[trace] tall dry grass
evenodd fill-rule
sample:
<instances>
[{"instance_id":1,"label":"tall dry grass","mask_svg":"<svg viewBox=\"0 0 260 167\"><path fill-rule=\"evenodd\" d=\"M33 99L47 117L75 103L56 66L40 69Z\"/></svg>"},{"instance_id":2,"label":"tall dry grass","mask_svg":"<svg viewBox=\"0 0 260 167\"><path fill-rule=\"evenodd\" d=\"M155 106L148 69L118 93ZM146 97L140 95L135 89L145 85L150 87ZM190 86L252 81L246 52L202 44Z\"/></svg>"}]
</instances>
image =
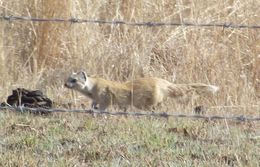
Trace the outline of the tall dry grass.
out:
<instances>
[{"instance_id":1,"label":"tall dry grass","mask_svg":"<svg viewBox=\"0 0 260 167\"><path fill-rule=\"evenodd\" d=\"M235 29L188 27L135 27L120 25L79 24L57 23L13 22L1 21L0 58L0 71L1 75L0 82L1 101L5 100L6 96L16 87L36 88L44 90L50 96L57 101L72 101L69 92L62 87L64 78L73 70L85 69L90 74L98 75L107 79L122 81L143 76L155 76L171 80L176 76L176 83L184 83L199 82L215 84L220 86L220 93L211 101L211 105L242 105L246 106L259 103L259 75L260 36L259 29ZM43 18L80 18L91 19L122 20L134 22L149 21L172 21L201 23L224 22L231 22L235 24L259 24L260 16L259 10L260 2L256 0L240 1L236 0L204 1L174 0L156 1L115 1L111 0L97 1L72 1L68 0L62 1L40 0L36 1L24 0L19 2L12 0L8 1L0 0L0 14L7 15L29 16Z\"/></svg>"},{"instance_id":2,"label":"tall dry grass","mask_svg":"<svg viewBox=\"0 0 260 167\"><path fill-rule=\"evenodd\" d=\"M0 101L4 101L14 88L21 87L32 89L40 89L55 101L63 103L74 102L78 108L81 103L88 102L85 97L71 92L63 87L64 80L72 70L84 69L89 74L97 75L111 80L122 81L144 76L156 76L180 83L201 82L215 84L221 88L219 93L212 98L201 100L211 106L234 105L239 105L243 108L211 108L208 114L225 115L250 115L259 116L260 107L251 109L252 104L260 105L259 101L260 89L260 29L226 29L214 27L209 28L191 27L135 27L120 25L81 24L24 22L18 21L4 21L0 20ZM20 114L4 111L0 113L0 166L65 166L122 166L253 166L259 166L259 122L213 121L178 119L167 119L126 117L98 117L94 118L86 114L64 113L55 113L49 116L37 116L29 114ZM260 16L259 10L260 0L220 0L216 1L206 0L166 0L162 1L134 0L115 1L111 0L96 1L62 0L35 0L0 0L0 15L29 16L43 18L72 18L122 20L134 22L149 21L167 21L203 23L221 22L231 22L235 24L259 24ZM182 105L176 107L169 101L161 110L177 111L181 108L190 108Z\"/></svg>"}]
</instances>

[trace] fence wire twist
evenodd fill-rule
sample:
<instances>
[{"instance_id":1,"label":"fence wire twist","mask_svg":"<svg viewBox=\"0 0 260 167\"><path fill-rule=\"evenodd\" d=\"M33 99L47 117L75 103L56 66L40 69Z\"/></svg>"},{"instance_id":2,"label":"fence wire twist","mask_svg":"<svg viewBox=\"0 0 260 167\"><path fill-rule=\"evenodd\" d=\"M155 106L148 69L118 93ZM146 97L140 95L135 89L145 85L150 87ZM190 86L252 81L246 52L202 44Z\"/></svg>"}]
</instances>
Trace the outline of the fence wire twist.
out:
<instances>
[{"instance_id":1,"label":"fence wire twist","mask_svg":"<svg viewBox=\"0 0 260 167\"><path fill-rule=\"evenodd\" d=\"M215 120L226 120L245 121L260 121L260 117L247 117L243 115L239 116L221 116L213 115L215 116L197 115L193 115L181 114L175 113L177 114L172 113L160 112L113 112L105 111L101 112L97 110L92 110L76 109L72 110L64 109L54 109L36 108L32 108L20 106L18 107L4 106L5 107L1 106L0 110L9 110L21 112L27 112L38 113L42 112L45 113L49 113L62 112L62 113L66 112L70 112L92 114L96 114L118 116L141 116L158 117L167 118L171 117L180 118L191 118L196 119Z\"/></svg>"},{"instance_id":2,"label":"fence wire twist","mask_svg":"<svg viewBox=\"0 0 260 167\"><path fill-rule=\"evenodd\" d=\"M116 20L112 21L104 20L84 19L72 18L68 19L58 18L37 18L33 17L13 16L0 16L0 20L3 21L23 21L42 22L59 22L78 23L85 23L104 24L120 25L137 26L157 27L160 26L176 26L195 27L217 27L239 29L245 28L252 29L259 29L260 25L245 25L229 23L197 23L183 22L179 23L175 22L129 22L121 20Z\"/></svg>"}]
</instances>

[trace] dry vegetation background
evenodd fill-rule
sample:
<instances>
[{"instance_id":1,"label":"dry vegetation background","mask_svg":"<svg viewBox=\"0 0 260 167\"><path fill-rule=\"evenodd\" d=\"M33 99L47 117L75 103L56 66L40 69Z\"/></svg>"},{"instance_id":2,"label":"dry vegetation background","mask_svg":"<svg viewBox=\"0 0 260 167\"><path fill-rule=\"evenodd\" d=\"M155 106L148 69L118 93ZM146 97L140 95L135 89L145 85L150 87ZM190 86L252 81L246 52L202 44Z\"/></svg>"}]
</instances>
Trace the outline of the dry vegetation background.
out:
<instances>
[{"instance_id":1,"label":"dry vegetation background","mask_svg":"<svg viewBox=\"0 0 260 167\"><path fill-rule=\"evenodd\" d=\"M117 81L123 81L145 76L157 76L171 81L176 76L175 83L183 83L200 82L214 84L220 86L220 92L210 101L210 105L238 105L245 108L232 110L220 109L214 112L225 114L241 114L259 116L260 77L260 29L235 29L211 27L136 27L120 25L76 24L47 22L43 23L36 22L6 21L0 21L0 100L4 101L14 88L21 87L43 90L54 101L65 103L72 101L77 105L87 101L84 97L73 94L62 86L65 79L71 71L83 69L91 74ZM118 20L133 22L151 21L166 22L220 23L229 22L235 24L260 25L260 0L241 1L237 0L194 0L165 0L161 1L135 0L116 1L112 0L95 1L49 0L22 0L18 1L12 0L0 0L0 15L29 16L43 18L72 18ZM21 119L23 123L29 120L29 124L36 125L31 116L24 117L7 114L4 118L13 119L13 123ZM244 155L233 151L237 149L236 144L234 147L230 146L232 150L230 154L235 155L234 162L240 165L246 164L243 160ZM161 160L148 159L139 161L147 165L153 165ZM218 156L212 155L212 157L193 157L200 166L200 158L206 161ZM135 122L132 120L123 122L123 127L134 126ZM256 164L246 161L249 165L256 166L259 154L250 159ZM76 122L72 118L83 120L74 115L68 115L69 121ZM188 161L178 160L186 164L194 164L194 160ZM154 126L166 126L161 123L155 125L149 120L145 120ZM8 127L11 123L4 121L2 127ZM94 122L96 126L102 126L107 123ZM57 116L56 121L64 117ZM145 125L138 128L150 128ZM257 151L253 145L251 151ZM104 153L97 153L100 158ZM32 159L28 164L35 164ZM226 161L215 161L221 164ZM54 121L53 126L60 123ZM156 151L149 152L158 155ZM255 129L258 134L260 129ZM226 135L220 132L220 136ZM96 157L90 160L96 161ZM99 147L97 143L94 147Z\"/></svg>"},{"instance_id":2,"label":"dry vegetation background","mask_svg":"<svg viewBox=\"0 0 260 167\"><path fill-rule=\"evenodd\" d=\"M64 80L72 70L84 69L90 74L98 75L107 79L123 81L142 76L156 76L171 80L176 75L176 83L204 82L219 85L222 90L215 102L220 105L245 105L256 104L259 93L259 75L260 34L258 29L233 29L213 28L185 27L138 27L111 25L83 24L57 23L6 22L1 21L1 60L0 64L1 82L1 100L5 98L13 88L19 87L36 88L46 90L52 98L62 100L68 91L61 86ZM203 23L221 22L231 22L235 24L246 24L253 25L258 24L260 19L259 10L260 2L253 0L242 2L234 0L226 1L193 1L183 0L154 2L146 1L104 1L100 2L78 1L58 1L44 0L30 1L23 0L18 3L14 1L1 1L1 15L31 16L43 18L81 18L115 20L123 20L132 22L151 21L167 21Z\"/></svg>"}]
</instances>

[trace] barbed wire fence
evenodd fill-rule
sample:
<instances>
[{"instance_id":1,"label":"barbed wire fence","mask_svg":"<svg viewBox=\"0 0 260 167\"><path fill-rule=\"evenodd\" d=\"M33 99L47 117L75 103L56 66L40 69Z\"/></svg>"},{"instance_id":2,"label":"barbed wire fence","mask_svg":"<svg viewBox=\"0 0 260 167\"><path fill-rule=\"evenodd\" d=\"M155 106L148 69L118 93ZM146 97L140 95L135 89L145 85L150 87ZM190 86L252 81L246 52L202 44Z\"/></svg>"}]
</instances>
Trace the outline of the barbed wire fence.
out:
<instances>
[{"instance_id":1,"label":"barbed wire fence","mask_svg":"<svg viewBox=\"0 0 260 167\"><path fill-rule=\"evenodd\" d=\"M168 118L172 117L177 118L191 118L195 119L214 120L225 120L242 121L240 122L249 121L260 121L260 117L248 117L243 115L237 116L219 116L215 115L211 116L195 114L183 114L177 113L157 112L148 112L150 111L144 112L119 112L101 111L103 112L93 109L53 109L37 108L33 108L21 106L16 107L14 106L0 106L0 110L8 110L20 112L24 112L39 113L43 114L58 113L63 113L67 112L72 113L82 113L96 115L100 114L101 115L122 116L134 116L138 117L142 116L155 117Z\"/></svg>"},{"instance_id":2,"label":"barbed wire fence","mask_svg":"<svg viewBox=\"0 0 260 167\"><path fill-rule=\"evenodd\" d=\"M70 18L69 19L57 18L37 18L33 17L15 16L9 15L11 16L0 16L0 21L10 21L8 22L17 21L22 21L43 22L65 22L73 24L74 23L79 23L100 24L106 24L117 25L138 26L154 27L163 26L172 26L177 27L175 26L192 27L220 27L224 28L241 29L247 28L248 29L260 29L260 25L246 25L242 24L224 23L203 23L179 22L131 22L120 20L107 21L109 20L88 19Z\"/></svg>"},{"instance_id":3,"label":"barbed wire fence","mask_svg":"<svg viewBox=\"0 0 260 167\"><path fill-rule=\"evenodd\" d=\"M247 25L243 24L223 23L202 23L180 22L182 23L176 22L131 22L120 20L113 20L113 21L93 19L87 19L71 18L67 19L59 18L41 18L18 16L14 16L10 15L8 16L0 16L0 21L4 21L11 22L15 21L36 22L62 22L74 24L78 23L95 24L101 24L120 25L133 26L160 27L158 26L173 27L179 26L186 27L218 27L222 28L243 29L260 29L260 25ZM215 115L211 116L194 114L181 114L177 113L155 112L111 112L107 111L101 112L97 110L89 109L83 110L85 109L71 109L73 110L65 109L53 109L37 108L33 108L21 106L16 107L14 106L0 106L0 110L8 110L21 112L44 113L53 113L62 112L60 113L69 112L79 113L94 114L98 114L116 116L136 116L138 117L143 116L158 117L167 118L171 117L180 118L188 118L210 120L224 120L247 121L260 121L260 117L250 117L242 115L238 116L219 116ZM242 106L222 106L225 107L229 107L233 108L240 107ZM212 108L219 108L219 106L212 106ZM253 106L259 109L259 106Z\"/></svg>"}]
</instances>

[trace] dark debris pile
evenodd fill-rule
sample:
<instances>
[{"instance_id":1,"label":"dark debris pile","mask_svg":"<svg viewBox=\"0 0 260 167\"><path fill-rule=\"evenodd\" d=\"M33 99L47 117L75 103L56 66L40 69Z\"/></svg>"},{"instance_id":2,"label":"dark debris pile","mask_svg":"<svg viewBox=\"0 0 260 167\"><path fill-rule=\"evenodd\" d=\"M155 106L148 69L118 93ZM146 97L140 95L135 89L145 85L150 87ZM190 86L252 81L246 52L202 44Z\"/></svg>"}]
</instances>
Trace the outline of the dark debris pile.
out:
<instances>
[{"instance_id":1,"label":"dark debris pile","mask_svg":"<svg viewBox=\"0 0 260 167\"><path fill-rule=\"evenodd\" d=\"M22 106L34 108L45 108L47 109L52 108L53 102L45 95L39 90L29 90L22 88L17 88L17 89L12 91L12 95L8 96L7 101L6 101L9 105L14 106ZM1 106L3 106L7 105L6 103L2 103Z\"/></svg>"}]
</instances>

